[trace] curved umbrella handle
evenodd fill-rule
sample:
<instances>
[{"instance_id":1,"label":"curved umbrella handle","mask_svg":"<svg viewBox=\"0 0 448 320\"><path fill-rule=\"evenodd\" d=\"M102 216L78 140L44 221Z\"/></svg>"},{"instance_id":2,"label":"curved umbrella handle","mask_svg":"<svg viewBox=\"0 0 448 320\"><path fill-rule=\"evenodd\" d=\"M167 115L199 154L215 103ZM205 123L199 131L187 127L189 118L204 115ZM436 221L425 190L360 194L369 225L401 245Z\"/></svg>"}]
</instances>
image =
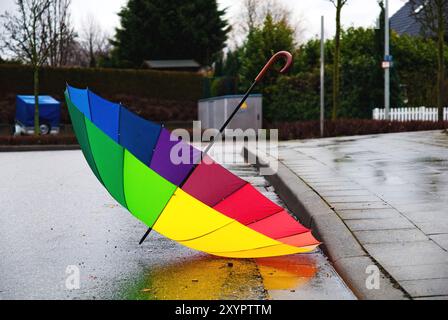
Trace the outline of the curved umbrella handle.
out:
<instances>
[{"instance_id":1,"label":"curved umbrella handle","mask_svg":"<svg viewBox=\"0 0 448 320\"><path fill-rule=\"evenodd\" d=\"M286 51L279 51L271 57L271 58L266 64L260 72L255 79L255 82L259 82L263 78L265 74L271 67L275 62L281 58L283 58L287 61L283 67L280 71L280 73L284 73L289 69L292 64L293 60L292 54Z\"/></svg>"}]
</instances>

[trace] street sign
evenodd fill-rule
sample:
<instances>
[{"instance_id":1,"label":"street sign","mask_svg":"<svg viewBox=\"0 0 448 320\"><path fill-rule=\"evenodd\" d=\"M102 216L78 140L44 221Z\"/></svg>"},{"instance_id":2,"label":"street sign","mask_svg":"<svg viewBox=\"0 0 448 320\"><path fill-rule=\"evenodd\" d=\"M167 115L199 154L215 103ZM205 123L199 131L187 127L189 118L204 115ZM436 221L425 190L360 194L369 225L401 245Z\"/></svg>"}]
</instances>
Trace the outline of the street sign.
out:
<instances>
[{"instance_id":1,"label":"street sign","mask_svg":"<svg viewBox=\"0 0 448 320\"><path fill-rule=\"evenodd\" d=\"M388 69L392 67L393 66L393 62L389 61L383 61L382 64L382 68L384 69Z\"/></svg>"}]
</instances>

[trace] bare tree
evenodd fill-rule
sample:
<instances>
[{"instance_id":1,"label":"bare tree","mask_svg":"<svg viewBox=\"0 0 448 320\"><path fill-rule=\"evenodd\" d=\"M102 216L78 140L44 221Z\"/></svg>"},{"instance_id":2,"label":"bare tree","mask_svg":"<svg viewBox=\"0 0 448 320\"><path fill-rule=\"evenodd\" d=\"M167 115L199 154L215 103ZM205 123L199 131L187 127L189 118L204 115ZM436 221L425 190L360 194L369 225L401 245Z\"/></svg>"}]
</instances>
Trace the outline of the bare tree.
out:
<instances>
[{"instance_id":1,"label":"bare tree","mask_svg":"<svg viewBox=\"0 0 448 320\"><path fill-rule=\"evenodd\" d=\"M262 26L267 16L270 15L274 22L285 21L294 31L294 36L297 43L303 35L304 29L301 18L297 19L293 19L291 10L287 7L283 5L277 0L242 0L242 10L237 18L238 20L237 27L232 29L235 32L246 35L255 28L258 28Z\"/></svg>"},{"instance_id":2,"label":"bare tree","mask_svg":"<svg viewBox=\"0 0 448 320\"><path fill-rule=\"evenodd\" d=\"M107 33L103 31L101 27L93 15L88 15L83 24L83 28L81 31L81 46L88 61L88 65L91 67L97 67L99 57L104 57L109 53L110 49L109 37Z\"/></svg>"},{"instance_id":3,"label":"bare tree","mask_svg":"<svg viewBox=\"0 0 448 320\"><path fill-rule=\"evenodd\" d=\"M443 121L444 88L445 76L444 53L445 36L448 22L448 0L409 0L412 7L412 14L421 25L423 30L422 31L428 35L437 39L438 48L437 53L437 97L438 117L439 121Z\"/></svg>"},{"instance_id":4,"label":"bare tree","mask_svg":"<svg viewBox=\"0 0 448 320\"><path fill-rule=\"evenodd\" d=\"M71 27L69 7L70 9L71 0L52 0L49 9L46 13L46 17L48 26L49 38L57 38L56 45L51 46L48 60L48 64L52 66L63 66L69 64L70 58L72 51L71 51L76 35L74 29Z\"/></svg>"},{"instance_id":5,"label":"bare tree","mask_svg":"<svg viewBox=\"0 0 448 320\"><path fill-rule=\"evenodd\" d=\"M341 24L341 12L343 7L347 2L349 0L328 0L336 7L336 28L335 39L334 52L333 75L333 99L332 118L334 121L337 117L337 113L339 108L339 102L340 80L340 46Z\"/></svg>"},{"instance_id":6,"label":"bare tree","mask_svg":"<svg viewBox=\"0 0 448 320\"><path fill-rule=\"evenodd\" d=\"M35 134L39 134L39 107L38 103L39 87L39 70L47 61L53 48L61 37L59 30L50 31L49 18L52 14L52 0L16 0L17 10L14 14L5 11L0 17L3 27L3 32L0 36L0 44L2 50L18 59L31 65L33 69L35 106L34 123Z\"/></svg>"},{"instance_id":7,"label":"bare tree","mask_svg":"<svg viewBox=\"0 0 448 320\"><path fill-rule=\"evenodd\" d=\"M243 8L242 15L243 19L241 19L247 23L243 24L243 28L244 28L246 32L248 32L259 25L261 23L259 15L260 15L260 11L257 2L260 2L256 0L243 0Z\"/></svg>"}]
</instances>

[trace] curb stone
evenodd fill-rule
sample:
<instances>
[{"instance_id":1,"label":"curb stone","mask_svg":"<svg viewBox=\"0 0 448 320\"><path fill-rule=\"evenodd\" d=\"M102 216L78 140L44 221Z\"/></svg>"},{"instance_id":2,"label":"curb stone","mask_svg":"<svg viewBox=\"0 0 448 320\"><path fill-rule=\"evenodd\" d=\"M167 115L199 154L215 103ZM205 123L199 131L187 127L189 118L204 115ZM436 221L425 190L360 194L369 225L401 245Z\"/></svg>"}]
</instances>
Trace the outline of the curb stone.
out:
<instances>
[{"instance_id":1,"label":"curb stone","mask_svg":"<svg viewBox=\"0 0 448 320\"><path fill-rule=\"evenodd\" d=\"M288 207L300 220L305 226L311 229L318 239L323 242L321 248L328 257L336 270L353 292L360 299L376 299L389 300L408 299L406 293L399 285L391 281L390 277L383 271L381 266L369 256L334 210L329 207L316 192L309 187L306 183L282 163L278 161L277 171L265 176ZM367 289L366 280L369 275L365 270L370 264L378 267L380 274L380 284L379 289ZM269 166L269 158L265 155L244 146L243 153L245 158L256 159L256 166L261 167Z\"/></svg>"},{"instance_id":2,"label":"curb stone","mask_svg":"<svg viewBox=\"0 0 448 320\"><path fill-rule=\"evenodd\" d=\"M0 145L0 152L17 152L38 151L56 151L75 150L79 150L81 146L77 145Z\"/></svg>"}]
</instances>

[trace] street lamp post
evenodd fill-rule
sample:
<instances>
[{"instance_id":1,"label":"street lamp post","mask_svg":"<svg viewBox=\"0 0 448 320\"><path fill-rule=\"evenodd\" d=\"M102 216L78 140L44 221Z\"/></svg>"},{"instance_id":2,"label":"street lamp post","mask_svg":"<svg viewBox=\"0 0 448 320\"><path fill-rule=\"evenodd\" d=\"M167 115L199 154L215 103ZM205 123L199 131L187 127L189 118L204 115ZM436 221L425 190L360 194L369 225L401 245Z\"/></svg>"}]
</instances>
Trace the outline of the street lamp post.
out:
<instances>
[{"instance_id":1,"label":"street lamp post","mask_svg":"<svg viewBox=\"0 0 448 320\"><path fill-rule=\"evenodd\" d=\"M389 42L390 40L389 16L389 0L385 0L385 42L384 73L385 71L384 80L384 90L385 116L386 120L390 120L390 69L392 61L391 62Z\"/></svg>"},{"instance_id":2,"label":"street lamp post","mask_svg":"<svg viewBox=\"0 0 448 320\"><path fill-rule=\"evenodd\" d=\"M324 108L325 104L324 95L325 91L324 86L325 67L324 40L324 16L322 16L321 19L321 45L320 50L321 48L320 70L320 84L321 82L320 91L320 136L323 137L324 135Z\"/></svg>"}]
</instances>

